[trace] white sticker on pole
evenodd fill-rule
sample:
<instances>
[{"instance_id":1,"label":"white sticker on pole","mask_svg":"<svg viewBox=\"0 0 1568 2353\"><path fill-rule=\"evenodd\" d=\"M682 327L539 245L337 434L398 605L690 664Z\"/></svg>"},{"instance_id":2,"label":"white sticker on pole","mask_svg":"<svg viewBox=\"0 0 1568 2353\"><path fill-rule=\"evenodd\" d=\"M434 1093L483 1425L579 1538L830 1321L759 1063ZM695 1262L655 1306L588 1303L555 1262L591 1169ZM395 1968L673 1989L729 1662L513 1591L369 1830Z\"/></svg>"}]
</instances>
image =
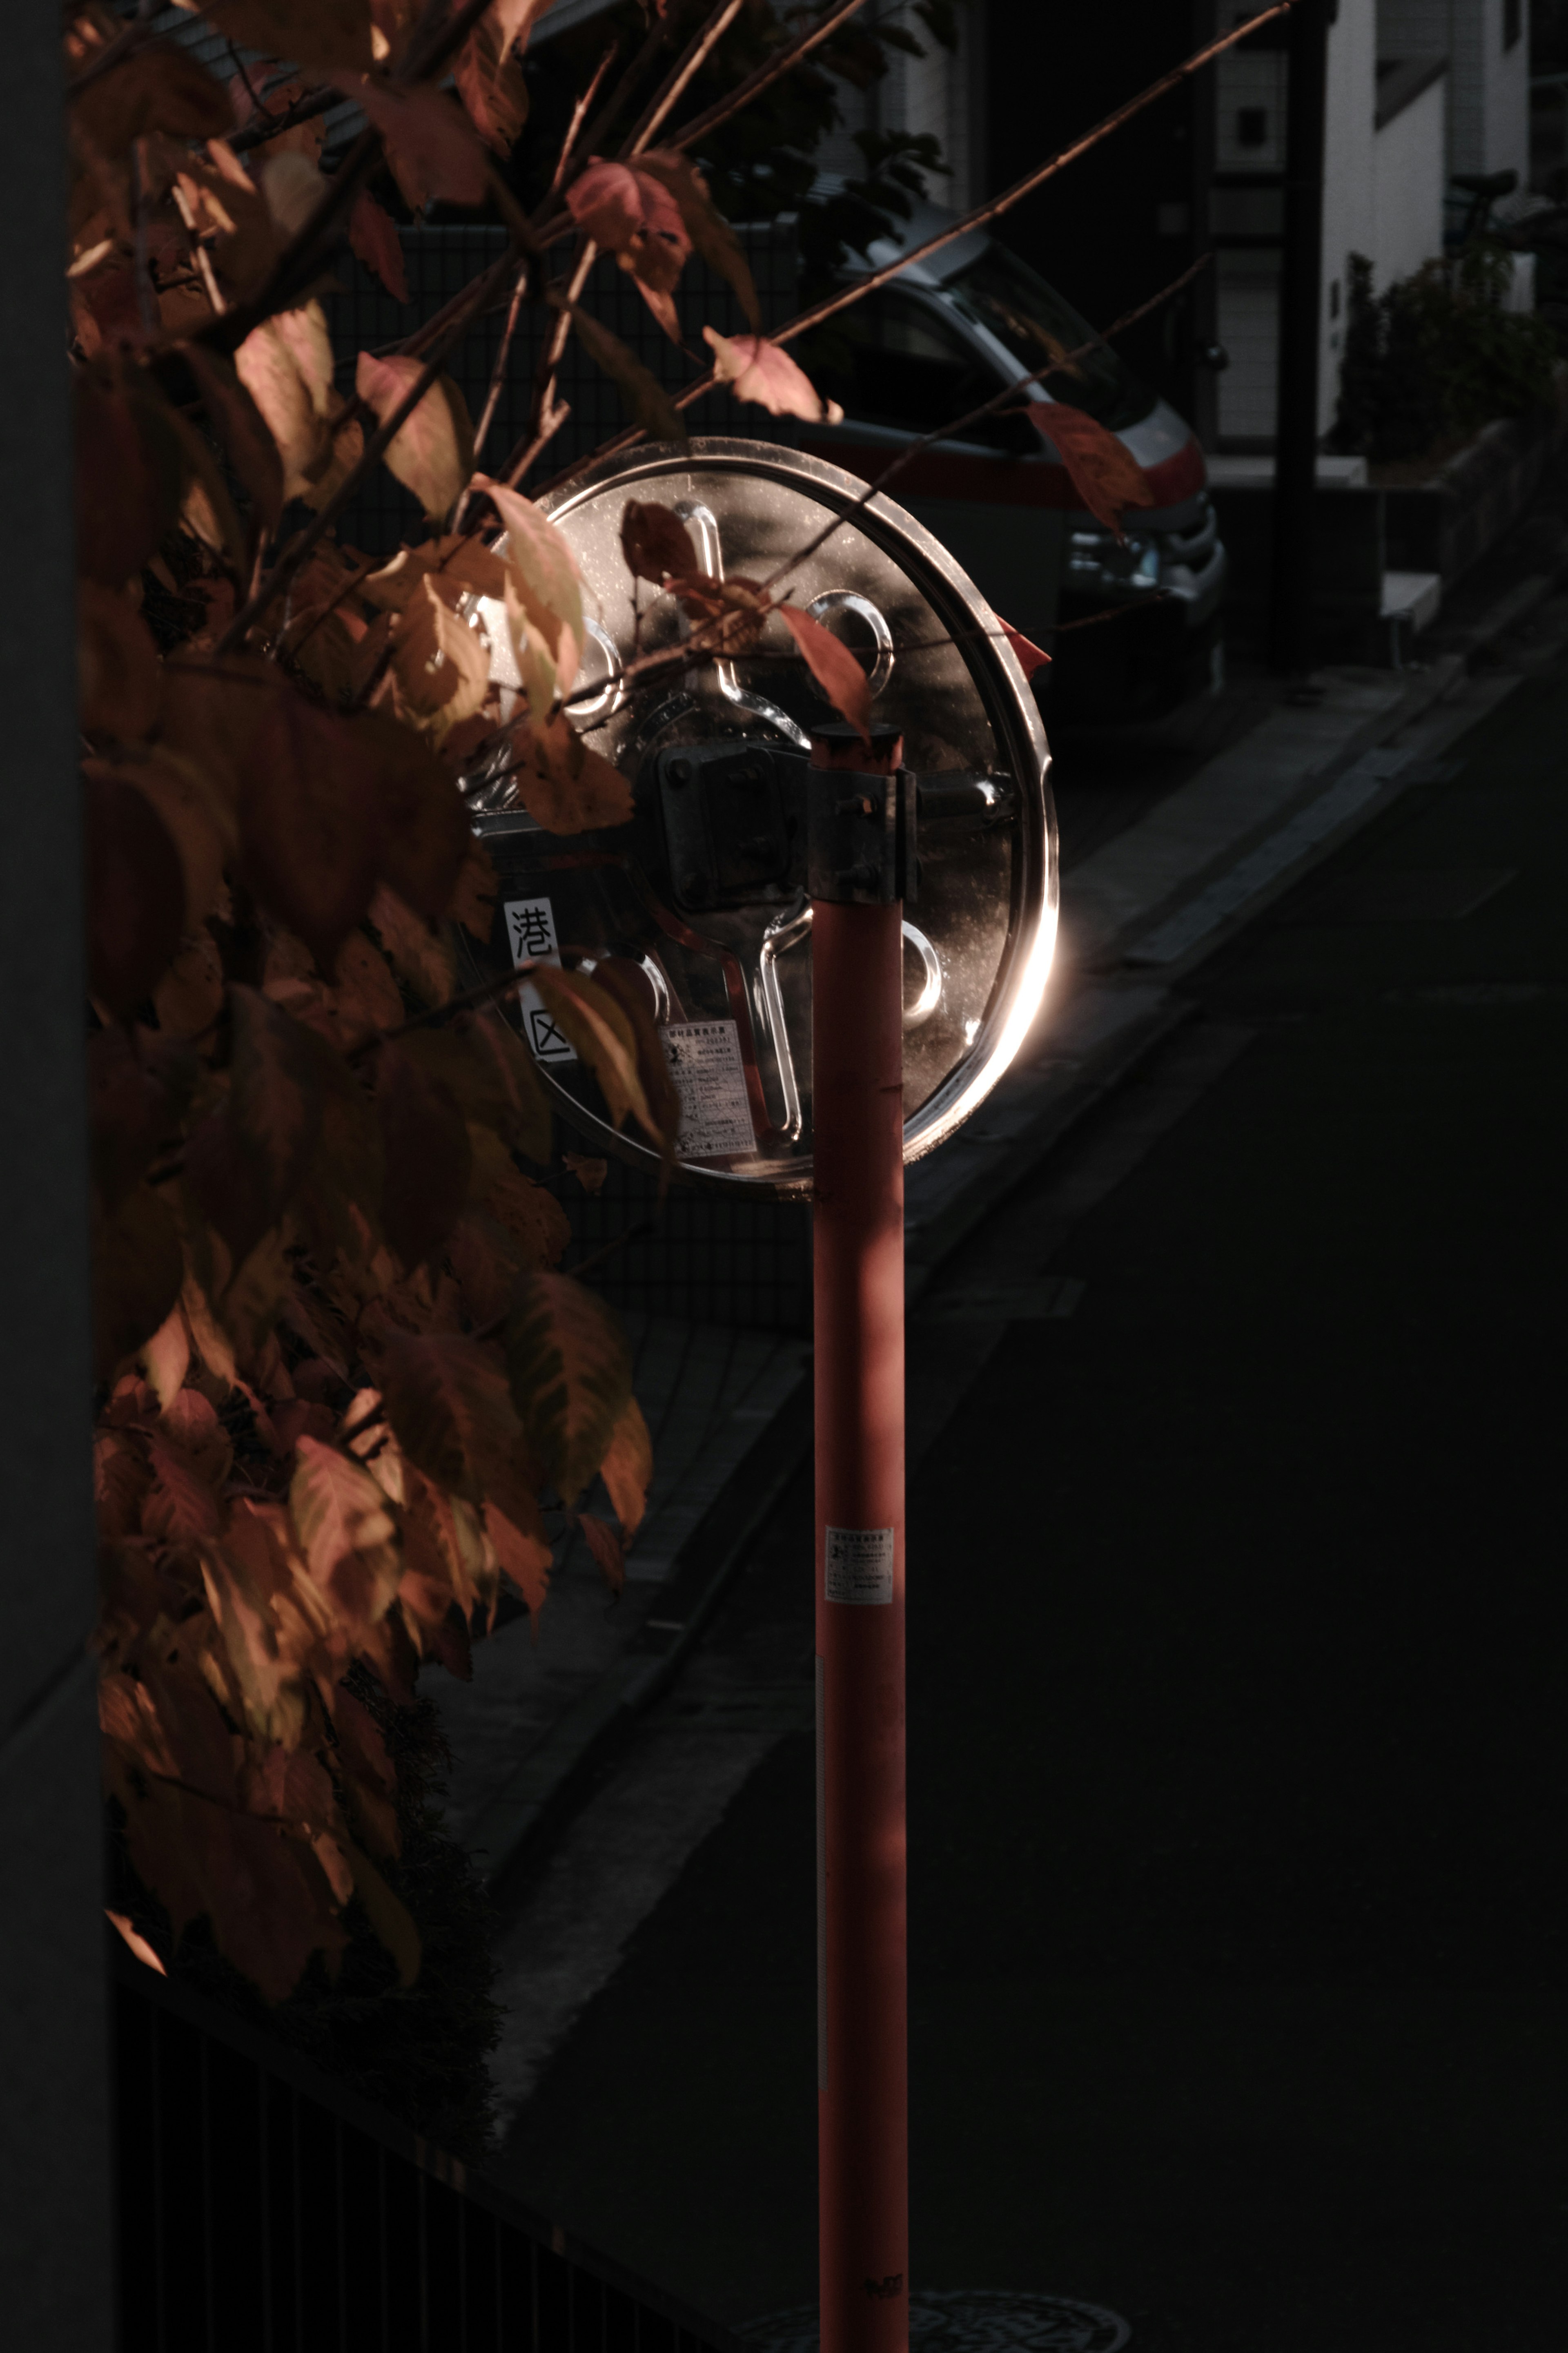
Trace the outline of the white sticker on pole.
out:
<instances>
[{"instance_id":1,"label":"white sticker on pole","mask_svg":"<svg viewBox=\"0 0 1568 2353\"><path fill-rule=\"evenodd\" d=\"M858 1530L827 1526L825 1531L825 1589L827 1601L857 1605L890 1605L894 1597L895 1534L891 1528Z\"/></svg>"},{"instance_id":2,"label":"white sticker on pole","mask_svg":"<svg viewBox=\"0 0 1568 2353\"><path fill-rule=\"evenodd\" d=\"M667 1024L662 1033L667 1059L680 1103L680 1123L677 1144L678 1156L688 1161L753 1153L755 1137L736 1023L731 1019Z\"/></svg>"},{"instance_id":3,"label":"white sticker on pole","mask_svg":"<svg viewBox=\"0 0 1568 2353\"><path fill-rule=\"evenodd\" d=\"M503 913L514 965L541 962L559 965L559 944L549 897L503 902ZM519 1001L525 1035L537 1060L545 1063L576 1063L578 1057L532 985L527 983L519 993Z\"/></svg>"}]
</instances>

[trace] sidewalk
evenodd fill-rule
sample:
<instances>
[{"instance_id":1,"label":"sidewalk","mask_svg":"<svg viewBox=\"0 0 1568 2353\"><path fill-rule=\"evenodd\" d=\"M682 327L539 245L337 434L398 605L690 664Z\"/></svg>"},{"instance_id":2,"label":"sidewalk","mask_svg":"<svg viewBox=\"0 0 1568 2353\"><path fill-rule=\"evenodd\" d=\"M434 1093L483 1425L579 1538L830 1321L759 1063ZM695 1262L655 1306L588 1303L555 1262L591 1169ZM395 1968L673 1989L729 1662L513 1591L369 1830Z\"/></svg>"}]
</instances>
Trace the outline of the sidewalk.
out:
<instances>
[{"instance_id":1,"label":"sidewalk","mask_svg":"<svg viewBox=\"0 0 1568 2353\"><path fill-rule=\"evenodd\" d=\"M1405 672L1326 670L1310 706L1258 703L1252 729L1066 874L1058 963L1039 1022L1006 1078L958 1138L907 1172L906 1206L910 1298L916 1303L951 1255L1071 1128L1186 1018L1180 985L1189 968L1406 787L1431 777L1446 746L1510 694L1531 662L1472 676L1468 667L1542 611L1551 645L1568 633L1568 598L1547 605L1554 579L1543 572L1470 625L1466 646ZM647 1520L630 1555L626 1592L613 1602L580 1544L561 1561L537 1630L520 1616L474 1649L474 1682L427 1678L454 1753L448 1816L494 1887L522 1881L626 1735L679 1673L809 1445L809 1350L802 1340L627 1314L638 1394L654 1436L656 1475Z\"/></svg>"}]
</instances>

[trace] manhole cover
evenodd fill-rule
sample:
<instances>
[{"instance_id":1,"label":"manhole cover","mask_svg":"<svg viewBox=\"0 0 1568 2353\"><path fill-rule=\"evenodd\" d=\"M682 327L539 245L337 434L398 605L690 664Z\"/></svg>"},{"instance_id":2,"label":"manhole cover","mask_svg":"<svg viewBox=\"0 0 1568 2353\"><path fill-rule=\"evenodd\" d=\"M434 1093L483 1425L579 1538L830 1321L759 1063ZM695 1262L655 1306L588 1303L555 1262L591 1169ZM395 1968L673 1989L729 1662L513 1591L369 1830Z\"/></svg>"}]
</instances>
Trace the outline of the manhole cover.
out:
<instances>
[{"instance_id":1,"label":"manhole cover","mask_svg":"<svg viewBox=\"0 0 1568 2353\"><path fill-rule=\"evenodd\" d=\"M1107 2310L1073 2298L1020 2292L930 2291L914 2293L910 2299L910 2353L1115 2353L1130 2340L1129 2324ZM811 2305L748 2323L737 2333L759 2353L817 2353L818 2309Z\"/></svg>"}]
</instances>

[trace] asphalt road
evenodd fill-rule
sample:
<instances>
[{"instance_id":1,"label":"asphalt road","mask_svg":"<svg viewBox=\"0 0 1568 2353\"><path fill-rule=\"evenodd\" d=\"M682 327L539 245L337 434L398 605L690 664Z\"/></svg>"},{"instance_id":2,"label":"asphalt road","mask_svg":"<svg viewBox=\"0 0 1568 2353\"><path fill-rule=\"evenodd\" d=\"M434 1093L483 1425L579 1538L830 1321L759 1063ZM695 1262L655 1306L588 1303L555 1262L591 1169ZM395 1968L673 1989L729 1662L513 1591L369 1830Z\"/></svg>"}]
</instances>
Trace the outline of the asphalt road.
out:
<instances>
[{"instance_id":1,"label":"asphalt road","mask_svg":"<svg viewBox=\"0 0 1568 2353\"><path fill-rule=\"evenodd\" d=\"M1563 2340L1562 1746L1565 1050L1568 1038L1568 670L1530 679L1460 751L1458 774L1410 792L1190 980L1194 1020L1065 1155L1131 1169L1066 1230L1048 1210L1062 1156L1011 1207L1004 1234L1020 1276L1048 1267L1087 1286L1071 1319L1007 1325L912 1466L910 1521L914 2284L1060 2291L1109 2306L1133 2322L1132 2353L1552 2353ZM801 1730L779 1737L631 1945L516 2120L500 2169L514 2187L606 2251L730 2322L809 2300L815 2290L812 1743ZM810 1648L809 1493L799 1484L736 1594L713 1647L804 1679ZM928 1321L913 1337L912 1385L952 1361L958 1327ZM1116 1137L1163 1085L1170 1108L1119 1161Z\"/></svg>"}]
</instances>

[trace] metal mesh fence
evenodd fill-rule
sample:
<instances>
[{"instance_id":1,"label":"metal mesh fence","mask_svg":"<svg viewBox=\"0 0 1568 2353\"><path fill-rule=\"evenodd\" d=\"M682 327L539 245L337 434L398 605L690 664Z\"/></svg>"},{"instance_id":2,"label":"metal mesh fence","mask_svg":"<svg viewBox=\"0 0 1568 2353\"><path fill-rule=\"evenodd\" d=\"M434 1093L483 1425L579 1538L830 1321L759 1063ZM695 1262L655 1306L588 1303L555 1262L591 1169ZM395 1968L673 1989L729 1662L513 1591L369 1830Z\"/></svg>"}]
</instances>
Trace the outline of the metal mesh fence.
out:
<instances>
[{"instance_id":1,"label":"metal mesh fence","mask_svg":"<svg viewBox=\"0 0 1568 2353\"><path fill-rule=\"evenodd\" d=\"M612 1160L602 1192L589 1198L569 1185L563 1198L580 1251L595 1250L629 1231L631 1237L605 1259L595 1271L594 1284L616 1306L700 1322L779 1332L805 1332L810 1326L812 1293L810 1210L805 1203L742 1197L731 1199L673 1184L660 1207L655 1179L637 1169ZM635 1230L651 1220L650 1231Z\"/></svg>"},{"instance_id":2,"label":"metal mesh fence","mask_svg":"<svg viewBox=\"0 0 1568 2353\"><path fill-rule=\"evenodd\" d=\"M341 390L351 391L357 352L378 351L400 340L502 254L510 241L504 229L483 224L415 227L399 231L411 301L403 306L353 258L344 254L337 270L342 290L327 303ZM694 259L688 264L675 299L691 357L678 350L659 328L629 278L606 257L597 263L584 302L672 393L689 382L710 357L700 333L704 322L727 334L745 332L746 322L728 284ZM571 404L571 415L542 462L538 476L545 480L621 430L629 420L618 391L573 339L560 372L560 396ZM543 331L534 309L522 313L481 463L499 472L525 433ZM372 554L390 554L402 540L426 536L418 504L383 468L371 486L343 512L339 536ZM793 230L785 224L742 231L766 328L782 322L795 309L796 259ZM502 309L478 319L447 362L447 371L460 386L476 423L483 408L505 329ZM739 409L727 393L717 392L692 420L697 430L738 432L753 438L789 439L788 425L752 405Z\"/></svg>"},{"instance_id":3,"label":"metal mesh fence","mask_svg":"<svg viewBox=\"0 0 1568 2353\"><path fill-rule=\"evenodd\" d=\"M126 1959L115 1988L120 2353L738 2353L728 2334L589 2250L264 2037Z\"/></svg>"}]
</instances>

